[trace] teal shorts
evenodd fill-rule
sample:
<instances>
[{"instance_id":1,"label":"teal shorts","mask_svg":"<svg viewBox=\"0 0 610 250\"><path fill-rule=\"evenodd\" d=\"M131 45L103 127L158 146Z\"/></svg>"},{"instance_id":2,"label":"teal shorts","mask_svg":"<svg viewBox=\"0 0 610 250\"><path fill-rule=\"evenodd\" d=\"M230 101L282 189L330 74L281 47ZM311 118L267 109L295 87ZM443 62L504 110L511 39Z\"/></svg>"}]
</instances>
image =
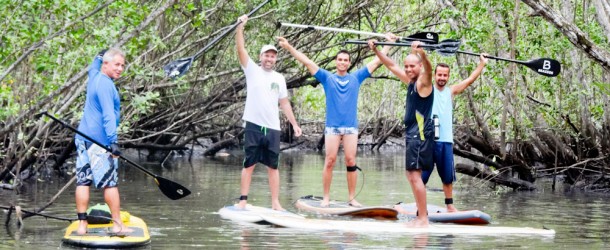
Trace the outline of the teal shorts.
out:
<instances>
[{"instance_id":1,"label":"teal shorts","mask_svg":"<svg viewBox=\"0 0 610 250\"><path fill-rule=\"evenodd\" d=\"M117 171L118 167L118 159L112 157L110 153L105 149L95 144L78 139L75 139L75 143L77 151L76 172L77 182L77 186L90 186L93 184L95 188L117 187L118 175Z\"/></svg>"}]
</instances>

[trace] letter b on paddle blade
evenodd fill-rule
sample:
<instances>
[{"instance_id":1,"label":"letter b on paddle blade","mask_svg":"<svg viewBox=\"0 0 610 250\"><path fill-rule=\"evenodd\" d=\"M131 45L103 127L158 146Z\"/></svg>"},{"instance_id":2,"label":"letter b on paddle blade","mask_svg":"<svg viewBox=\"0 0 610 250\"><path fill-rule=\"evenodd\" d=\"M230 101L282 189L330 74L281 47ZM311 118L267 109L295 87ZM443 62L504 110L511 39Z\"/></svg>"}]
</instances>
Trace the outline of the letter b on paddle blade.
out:
<instances>
[{"instance_id":1,"label":"letter b on paddle blade","mask_svg":"<svg viewBox=\"0 0 610 250\"><path fill-rule=\"evenodd\" d=\"M551 77L555 77L559 74L561 70L561 66L559 62L553 59L547 58L542 58L534 60L525 63L525 65L537 72L539 74Z\"/></svg>"}]
</instances>

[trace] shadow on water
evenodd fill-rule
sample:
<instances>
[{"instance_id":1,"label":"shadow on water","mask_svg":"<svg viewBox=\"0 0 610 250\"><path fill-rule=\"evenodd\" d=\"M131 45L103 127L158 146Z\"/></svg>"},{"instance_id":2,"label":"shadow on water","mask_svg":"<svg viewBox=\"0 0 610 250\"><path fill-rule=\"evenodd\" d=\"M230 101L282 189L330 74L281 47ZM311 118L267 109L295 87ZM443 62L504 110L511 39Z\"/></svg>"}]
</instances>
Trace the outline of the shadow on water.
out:
<instances>
[{"instance_id":1,"label":"shadow on water","mask_svg":"<svg viewBox=\"0 0 610 250\"><path fill-rule=\"evenodd\" d=\"M585 244L590 249L609 249L607 226L610 221L610 208L607 195L575 193L552 192L547 189L535 192L496 191L469 177L459 176L454 197L457 208L482 210L492 216L492 226L545 227L555 229L557 233L554 238L496 236L408 235L385 233L367 234L331 231L317 232L274 227L269 225L243 224L221 219L216 212L224 206L233 204L238 196L241 170L241 157L229 156L212 159L198 159L188 162L188 157L177 156L163 164L141 162L144 166L155 173L188 187L194 193L181 200L169 200L158 189L151 178L122 162L120 174L121 205L123 209L146 220L152 237L151 249L189 249L194 248L223 249L290 249L295 248L318 249L378 249L391 248L424 249L431 248L454 249L509 249L513 248L546 249L550 248L573 249ZM364 182L362 190L357 198L361 203L371 205L390 205L399 201L414 202L404 171L404 154L400 153L360 154L357 164L364 170L364 175L360 173L357 191ZM324 160L324 154L296 152L281 154L281 202L285 208L295 212L292 202L304 195L321 195L321 173ZM24 228L18 229L13 223L0 229L0 249L44 249L61 247L61 241L67 222L32 217L25 220ZM47 202L68 180L56 178L48 181L29 183L19 197L9 190L0 191L0 204L16 203L27 209L33 209ZM265 166L258 165L253 175L249 203L261 206L271 206ZM45 213L63 217L75 217L74 188L69 188ZM345 172L343 159L339 159L334 171L331 198L344 201L347 197ZM439 178L435 173L429 182L428 202L442 206L444 199ZM90 204L103 203L102 191L92 191ZM3 226L7 215L2 213L1 222ZM549 187L545 182L538 185Z\"/></svg>"}]
</instances>

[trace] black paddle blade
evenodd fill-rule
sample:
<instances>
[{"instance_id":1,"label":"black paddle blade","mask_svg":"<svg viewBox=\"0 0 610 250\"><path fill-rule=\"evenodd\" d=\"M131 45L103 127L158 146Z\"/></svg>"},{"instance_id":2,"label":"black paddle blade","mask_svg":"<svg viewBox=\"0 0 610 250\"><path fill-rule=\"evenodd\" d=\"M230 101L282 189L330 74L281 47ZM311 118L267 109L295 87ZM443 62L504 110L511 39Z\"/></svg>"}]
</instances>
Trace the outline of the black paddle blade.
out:
<instances>
[{"instance_id":1,"label":"black paddle blade","mask_svg":"<svg viewBox=\"0 0 610 250\"><path fill-rule=\"evenodd\" d=\"M192 57L188 57L190 58L185 58L179 59L168 64L163 67L164 70L167 77L174 79L183 75L189 70L194 58Z\"/></svg>"},{"instance_id":2,"label":"black paddle blade","mask_svg":"<svg viewBox=\"0 0 610 250\"><path fill-rule=\"evenodd\" d=\"M451 56L455 54L459 49L461 42L460 40L452 39L445 39L438 44L437 43L436 48L433 48L439 55L444 56Z\"/></svg>"},{"instance_id":3,"label":"black paddle blade","mask_svg":"<svg viewBox=\"0 0 610 250\"><path fill-rule=\"evenodd\" d=\"M539 74L550 77L553 77L558 76L561 70L561 64L557 61L553 59L547 58L541 58L522 63Z\"/></svg>"},{"instance_id":4,"label":"black paddle blade","mask_svg":"<svg viewBox=\"0 0 610 250\"><path fill-rule=\"evenodd\" d=\"M173 200L175 200L183 198L187 196L192 192L185 187L177 183L159 176L155 176L155 181L160 189L164 195Z\"/></svg>"},{"instance_id":5,"label":"black paddle blade","mask_svg":"<svg viewBox=\"0 0 610 250\"><path fill-rule=\"evenodd\" d=\"M439 37L438 33L432 32L422 32L414 34L413 34L405 38L404 38L400 40L411 41L419 41L424 42L430 44L437 44L439 39Z\"/></svg>"}]
</instances>

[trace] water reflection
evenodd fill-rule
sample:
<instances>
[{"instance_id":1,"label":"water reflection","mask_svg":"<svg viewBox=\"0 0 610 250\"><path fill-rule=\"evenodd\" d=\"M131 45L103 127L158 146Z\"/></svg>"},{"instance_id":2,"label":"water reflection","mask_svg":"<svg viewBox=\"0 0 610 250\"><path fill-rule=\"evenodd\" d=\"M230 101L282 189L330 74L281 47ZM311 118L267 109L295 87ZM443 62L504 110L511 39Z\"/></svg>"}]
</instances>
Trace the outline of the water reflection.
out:
<instances>
[{"instance_id":1,"label":"water reflection","mask_svg":"<svg viewBox=\"0 0 610 250\"><path fill-rule=\"evenodd\" d=\"M241 159L231 156L225 158L192 160L178 157L164 164L150 163L143 164L155 173L184 185L193 192L189 197L174 201L167 199L158 189L151 178L122 163L120 186L123 209L146 220L152 237L151 249L190 249L195 248L218 249L291 249L295 248L320 249L426 249L434 248L461 249L559 248L570 249L586 244L588 248L599 249L608 248L607 226L610 221L610 207L607 203L608 196L597 194L565 194L561 192L551 192L543 188L538 192L497 192L489 188L479 180L461 176L455 186L455 201L458 209L477 209L491 214L493 226L546 227L555 229L557 234L554 238L481 236L477 237L421 234L415 235L393 234L369 234L328 231L307 231L273 227L268 225L241 224L221 219L216 213L222 207L234 203L239 194ZM362 181L358 183L357 191L364 185L357 198L361 203L371 205L390 205L399 201L414 202L404 174L404 158L401 152L393 154L369 154L364 152L359 156L358 163L364 171ZM324 156L318 153L282 154L280 172L281 185L280 201L285 208L296 211L292 204L298 198L305 195L320 195L322 191L321 179ZM0 230L0 249L40 249L55 248L61 245L60 240L68 223L64 222L33 217L25 220L25 227L19 231L13 224ZM12 191L0 189L0 204L16 203L24 209L33 209L46 203L68 180L57 178L50 181L29 183L23 190L23 196L14 196ZM249 202L255 205L266 206L270 204L266 170L258 166L253 175ZM74 188L70 188L44 212L63 217L75 217ZM348 196L344 171L336 170L330 196L339 199ZM440 190L441 184L438 176L433 175L429 184L428 199L431 204L443 204L444 196ZM91 204L104 202L100 191L91 194ZM0 220L4 224L6 214Z\"/></svg>"}]
</instances>

